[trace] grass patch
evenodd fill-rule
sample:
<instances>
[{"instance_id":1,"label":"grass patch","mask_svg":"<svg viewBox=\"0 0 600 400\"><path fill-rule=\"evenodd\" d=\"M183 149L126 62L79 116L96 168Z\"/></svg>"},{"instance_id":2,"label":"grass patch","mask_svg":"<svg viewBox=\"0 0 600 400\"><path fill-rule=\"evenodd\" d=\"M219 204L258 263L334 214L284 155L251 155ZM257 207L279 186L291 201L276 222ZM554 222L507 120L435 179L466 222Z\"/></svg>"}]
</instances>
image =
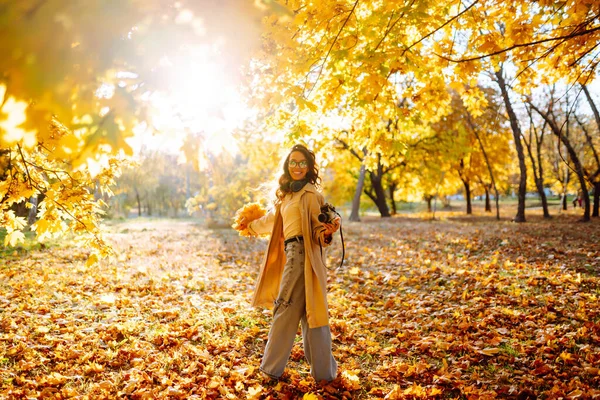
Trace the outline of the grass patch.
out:
<instances>
[{"instance_id":1,"label":"grass patch","mask_svg":"<svg viewBox=\"0 0 600 400\"><path fill-rule=\"evenodd\" d=\"M7 235L7 232L5 228L0 228L0 258L20 257L27 254L32 251L40 250L57 245L53 242L47 242L41 243L36 240L35 232L31 231L24 231L25 241L13 247L4 245L4 241Z\"/></svg>"},{"instance_id":2,"label":"grass patch","mask_svg":"<svg viewBox=\"0 0 600 400\"><path fill-rule=\"evenodd\" d=\"M520 355L519 351L512 347L511 344L507 343L503 343L499 346L502 352L510 356L512 356L516 357Z\"/></svg>"}]
</instances>

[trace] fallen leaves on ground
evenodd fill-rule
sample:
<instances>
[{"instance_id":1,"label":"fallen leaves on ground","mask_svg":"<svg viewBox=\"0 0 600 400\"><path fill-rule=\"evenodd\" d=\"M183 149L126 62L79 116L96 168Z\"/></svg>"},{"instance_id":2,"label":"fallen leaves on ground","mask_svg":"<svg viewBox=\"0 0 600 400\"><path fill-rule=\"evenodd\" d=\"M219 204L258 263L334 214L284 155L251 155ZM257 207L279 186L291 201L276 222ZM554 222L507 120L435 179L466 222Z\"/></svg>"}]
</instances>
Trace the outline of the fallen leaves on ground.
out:
<instances>
[{"instance_id":1,"label":"fallen leaves on ground","mask_svg":"<svg viewBox=\"0 0 600 400\"><path fill-rule=\"evenodd\" d=\"M243 238L231 229L211 230L189 221L161 220L112 224L111 238L118 256L93 268L86 267L87 252L73 248L51 248L0 262L0 398L177 399L296 399L555 398L600 398L600 278L600 221L582 224L567 216L547 221L533 218L526 225L480 218L433 221L406 218L370 219L344 226L347 247L345 264L338 269L341 253L339 241L329 251L331 324L334 352L340 368L338 378L331 383L315 382L304 359L301 341L296 341L287 370L280 381L265 379L258 369L270 325L270 312L250 308L249 303L266 241Z\"/></svg>"}]
</instances>

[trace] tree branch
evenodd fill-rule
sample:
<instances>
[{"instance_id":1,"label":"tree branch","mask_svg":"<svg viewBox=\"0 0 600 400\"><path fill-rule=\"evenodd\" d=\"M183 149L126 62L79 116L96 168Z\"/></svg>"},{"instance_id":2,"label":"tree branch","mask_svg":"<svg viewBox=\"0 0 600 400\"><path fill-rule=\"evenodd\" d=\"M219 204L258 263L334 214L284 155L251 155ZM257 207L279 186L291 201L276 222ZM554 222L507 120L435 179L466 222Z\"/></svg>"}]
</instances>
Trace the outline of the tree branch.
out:
<instances>
[{"instance_id":1,"label":"tree branch","mask_svg":"<svg viewBox=\"0 0 600 400\"><path fill-rule=\"evenodd\" d=\"M447 25L451 23L455 20L457 19L472 8L473 6L479 2L479 0L476 0L464 10L453 17L437 28L433 31L424 36L416 42L409 46L408 48L404 49L403 53L404 53L423 41L432 35L436 33Z\"/></svg>"},{"instance_id":2,"label":"tree branch","mask_svg":"<svg viewBox=\"0 0 600 400\"><path fill-rule=\"evenodd\" d=\"M26 11L25 16L28 19L32 19L44 3L46 3L47 0L37 0L39 1L28 10Z\"/></svg>"},{"instance_id":3,"label":"tree branch","mask_svg":"<svg viewBox=\"0 0 600 400\"><path fill-rule=\"evenodd\" d=\"M583 120L582 122L576 113L574 116L576 121L584 133L587 142L592 152L592 154L596 162L598 172L596 174L600 173L600 158L596 149L593 142L592 137L589 133L588 129L584 126Z\"/></svg>"},{"instance_id":4,"label":"tree branch","mask_svg":"<svg viewBox=\"0 0 600 400\"><path fill-rule=\"evenodd\" d=\"M406 161L404 160L394 164L393 164L387 167L388 168L383 168L382 171L383 175L384 175L391 171L395 170L395 169L406 165Z\"/></svg>"},{"instance_id":5,"label":"tree branch","mask_svg":"<svg viewBox=\"0 0 600 400\"><path fill-rule=\"evenodd\" d=\"M312 87L308 93L304 98L308 98L316 86L321 76L326 62L336 42L347 23L354 12L355 9L358 4L359 0L356 0L353 7L333 41L322 63L320 68L319 73Z\"/></svg>"},{"instance_id":6,"label":"tree branch","mask_svg":"<svg viewBox=\"0 0 600 400\"><path fill-rule=\"evenodd\" d=\"M81 183L80 181L72 177L69 172L62 170L55 170L43 167L40 166L30 161L23 161L27 164L28 164L33 167L42 171L54 174L58 180L62 181L65 178L60 176L60 174L63 174L67 176L71 181L76 183L76 184L80 185Z\"/></svg>"},{"instance_id":7,"label":"tree branch","mask_svg":"<svg viewBox=\"0 0 600 400\"><path fill-rule=\"evenodd\" d=\"M600 43L598 43L586 51L579 57L571 63L569 65L570 68L574 67L575 65L579 64L580 61L589 54L595 49L600 46Z\"/></svg>"},{"instance_id":8,"label":"tree branch","mask_svg":"<svg viewBox=\"0 0 600 400\"><path fill-rule=\"evenodd\" d=\"M362 163L364 158L361 158L359 154L353 149L344 141L338 138L336 138L336 142L337 141L347 150L354 156Z\"/></svg>"},{"instance_id":9,"label":"tree branch","mask_svg":"<svg viewBox=\"0 0 600 400\"><path fill-rule=\"evenodd\" d=\"M587 35L600 30L600 26L590 29L581 31L562 36L550 38L543 39L527 43L516 44L507 48L503 49L490 53L475 57L467 58L455 59L448 57L446 57L440 54L435 54L439 57L445 60L452 62L459 63L472 61L479 60L490 57L508 52L517 48L533 46L539 44L548 42L574 38L577 37Z\"/></svg>"},{"instance_id":10,"label":"tree branch","mask_svg":"<svg viewBox=\"0 0 600 400\"><path fill-rule=\"evenodd\" d=\"M377 200L375 196L372 192L372 191L367 190L367 188L366 188L362 191L376 204L377 204Z\"/></svg>"},{"instance_id":11,"label":"tree branch","mask_svg":"<svg viewBox=\"0 0 600 400\"><path fill-rule=\"evenodd\" d=\"M373 50L373 54L376 51L386 38L397 23L403 18L405 14L404 13L396 19L390 27L390 25L388 21L388 26L383 36ZM393 11L390 17L390 21L391 23L394 13L394 12ZM409 7L413 5L415 2L415 0L413 0L409 6Z\"/></svg>"},{"instance_id":12,"label":"tree branch","mask_svg":"<svg viewBox=\"0 0 600 400\"><path fill-rule=\"evenodd\" d=\"M27 177L28 183L29 181L30 186L35 187L35 183L31 177L27 164L27 162L22 151L21 145L17 144L17 148L18 150L24 165Z\"/></svg>"}]
</instances>

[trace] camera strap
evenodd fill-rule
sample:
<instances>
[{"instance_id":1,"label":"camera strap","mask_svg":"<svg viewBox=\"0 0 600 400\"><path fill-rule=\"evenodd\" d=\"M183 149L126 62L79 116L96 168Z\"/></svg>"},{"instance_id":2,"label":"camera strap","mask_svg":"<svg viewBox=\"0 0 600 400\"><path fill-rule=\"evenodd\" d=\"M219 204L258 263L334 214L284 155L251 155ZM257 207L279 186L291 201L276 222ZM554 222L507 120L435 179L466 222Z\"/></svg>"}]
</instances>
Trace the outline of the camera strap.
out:
<instances>
[{"instance_id":1,"label":"camera strap","mask_svg":"<svg viewBox=\"0 0 600 400\"><path fill-rule=\"evenodd\" d=\"M340 235L342 247L342 255L340 265L337 269L341 268L343 265L344 260L345 256L345 246L343 234L343 227L341 215L336 211L334 211L340 218ZM323 249L321 244L319 240L319 244L321 253L321 258L323 261Z\"/></svg>"},{"instance_id":2,"label":"camera strap","mask_svg":"<svg viewBox=\"0 0 600 400\"><path fill-rule=\"evenodd\" d=\"M343 234L343 228L341 222L341 215L340 217L340 234L342 249L342 256L339 268L341 268L343 265L344 260L345 256L345 246Z\"/></svg>"}]
</instances>

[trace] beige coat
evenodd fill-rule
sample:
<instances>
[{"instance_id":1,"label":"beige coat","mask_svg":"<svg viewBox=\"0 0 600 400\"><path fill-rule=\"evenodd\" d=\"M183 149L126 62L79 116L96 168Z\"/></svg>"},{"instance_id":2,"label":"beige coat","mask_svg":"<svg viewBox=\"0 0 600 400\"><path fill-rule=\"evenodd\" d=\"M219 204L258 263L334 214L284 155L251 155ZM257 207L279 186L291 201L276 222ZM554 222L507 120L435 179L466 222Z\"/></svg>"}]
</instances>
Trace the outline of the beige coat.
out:
<instances>
[{"instance_id":1,"label":"beige coat","mask_svg":"<svg viewBox=\"0 0 600 400\"><path fill-rule=\"evenodd\" d=\"M327 271L321 253L321 247L326 247L324 229L318 218L320 208L325 202L323 197L312 184L307 183L301 191L300 207L305 253L305 283L307 320L310 328L314 328L328 325L327 285ZM253 221L250 225L250 229L258 234L265 234L271 232L266 254L261 268L252 302L253 306L272 308L278 295L282 275L286 259L284 248L283 221L279 204L273 210L259 220Z\"/></svg>"}]
</instances>

